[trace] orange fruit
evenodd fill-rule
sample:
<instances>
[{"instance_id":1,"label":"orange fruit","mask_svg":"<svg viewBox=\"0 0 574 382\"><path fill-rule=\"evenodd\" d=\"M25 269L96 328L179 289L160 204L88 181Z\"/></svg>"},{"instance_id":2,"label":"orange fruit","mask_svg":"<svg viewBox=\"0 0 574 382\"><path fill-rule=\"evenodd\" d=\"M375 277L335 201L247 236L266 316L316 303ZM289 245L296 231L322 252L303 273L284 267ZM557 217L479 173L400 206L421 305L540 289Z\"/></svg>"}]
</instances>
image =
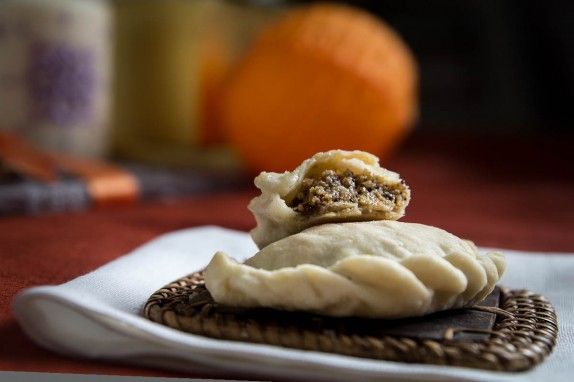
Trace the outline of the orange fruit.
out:
<instances>
[{"instance_id":1,"label":"orange fruit","mask_svg":"<svg viewBox=\"0 0 574 382\"><path fill-rule=\"evenodd\" d=\"M366 12L345 5L319 4L291 10L283 17L264 29L226 82L219 107L222 127L231 143L252 171L282 171L293 168L315 152L333 149L358 149L371 152L385 158L405 134L417 115L417 70L414 58L401 38L386 24Z\"/></svg>"}]
</instances>

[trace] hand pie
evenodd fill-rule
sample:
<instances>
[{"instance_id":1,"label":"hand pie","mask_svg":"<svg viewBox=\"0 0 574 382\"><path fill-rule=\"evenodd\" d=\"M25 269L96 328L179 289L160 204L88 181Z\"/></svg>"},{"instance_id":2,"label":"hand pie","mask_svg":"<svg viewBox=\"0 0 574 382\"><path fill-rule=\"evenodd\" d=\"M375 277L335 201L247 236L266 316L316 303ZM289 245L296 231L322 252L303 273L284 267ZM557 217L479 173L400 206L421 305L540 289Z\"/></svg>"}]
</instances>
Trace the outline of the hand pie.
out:
<instances>
[{"instance_id":1,"label":"hand pie","mask_svg":"<svg viewBox=\"0 0 574 382\"><path fill-rule=\"evenodd\" d=\"M431 226L393 221L372 221L328 224L312 227L268 245L243 264L236 262L219 251L206 268L205 277L206 286L217 303L242 307L267 307L286 310L299 310L334 316L356 316L374 318L397 318L423 315L440 310L470 306L485 298L493 289L505 269L504 256L498 253L481 254L473 243L459 238L443 230Z\"/></svg>"},{"instance_id":2,"label":"hand pie","mask_svg":"<svg viewBox=\"0 0 574 382\"><path fill-rule=\"evenodd\" d=\"M293 171L281 173L263 172L255 178L255 185L261 190L261 194L250 202L249 207L257 220L257 227L250 232L253 239L260 249L273 242L312 226L325 223L376 220L396 220L403 216L410 199L410 190L397 174L380 167L377 157L366 152L333 150L316 154L305 161Z\"/></svg>"}]
</instances>

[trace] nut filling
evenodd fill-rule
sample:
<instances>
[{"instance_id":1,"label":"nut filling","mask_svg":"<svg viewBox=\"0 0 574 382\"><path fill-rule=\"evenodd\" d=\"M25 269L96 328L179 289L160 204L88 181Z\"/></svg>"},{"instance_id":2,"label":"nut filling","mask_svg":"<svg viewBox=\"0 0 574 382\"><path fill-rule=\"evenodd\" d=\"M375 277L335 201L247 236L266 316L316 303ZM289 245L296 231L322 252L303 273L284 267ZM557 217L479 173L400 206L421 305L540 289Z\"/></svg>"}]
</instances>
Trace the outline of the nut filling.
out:
<instances>
[{"instance_id":1,"label":"nut filling","mask_svg":"<svg viewBox=\"0 0 574 382\"><path fill-rule=\"evenodd\" d=\"M302 181L302 187L296 196L288 205L296 211L305 215L320 215L331 212L337 212L348 209L360 208L363 213L385 211L392 211L404 204L407 198L405 185L401 183L396 185L385 185L380 183L370 173L355 174L348 170L341 173L330 170L325 170L317 178L307 178Z\"/></svg>"}]
</instances>

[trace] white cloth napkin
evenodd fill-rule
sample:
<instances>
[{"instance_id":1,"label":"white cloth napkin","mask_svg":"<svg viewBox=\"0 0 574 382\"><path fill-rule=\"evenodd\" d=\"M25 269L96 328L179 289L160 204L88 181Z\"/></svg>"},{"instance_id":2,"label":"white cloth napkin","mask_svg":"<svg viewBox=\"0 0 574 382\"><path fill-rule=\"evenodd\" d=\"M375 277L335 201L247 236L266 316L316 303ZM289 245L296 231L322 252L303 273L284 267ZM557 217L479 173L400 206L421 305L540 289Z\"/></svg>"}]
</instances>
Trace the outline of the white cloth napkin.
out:
<instances>
[{"instance_id":1,"label":"white cloth napkin","mask_svg":"<svg viewBox=\"0 0 574 382\"><path fill-rule=\"evenodd\" d=\"M399 363L364 359L324 353L296 350L265 345L219 340L184 333L152 322L142 316L142 308L149 296L167 283L204 267L216 250L223 250L240 261L257 251L248 234L216 227L200 227L166 234L122 257L90 273L58 286L43 286L26 289L15 298L13 306L16 317L25 332L40 345L60 353L91 358L109 359L182 370L213 369L224 369L256 376L340 380L454 380L477 381L570 381L574 373L574 305L572 295L574 288L574 255L521 252L506 250L508 265L507 272L501 284L516 288L526 288L546 295L557 309L560 326L559 340L553 354L543 364L531 371L520 373L500 373L461 368Z\"/></svg>"}]
</instances>

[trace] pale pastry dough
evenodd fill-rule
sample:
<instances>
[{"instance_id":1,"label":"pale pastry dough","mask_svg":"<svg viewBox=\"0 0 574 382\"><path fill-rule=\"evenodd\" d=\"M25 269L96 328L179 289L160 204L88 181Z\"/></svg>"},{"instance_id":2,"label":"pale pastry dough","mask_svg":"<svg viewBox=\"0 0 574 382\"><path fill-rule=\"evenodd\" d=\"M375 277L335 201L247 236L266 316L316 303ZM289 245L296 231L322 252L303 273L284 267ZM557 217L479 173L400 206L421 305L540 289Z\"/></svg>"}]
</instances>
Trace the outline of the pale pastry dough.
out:
<instances>
[{"instance_id":1,"label":"pale pastry dough","mask_svg":"<svg viewBox=\"0 0 574 382\"><path fill-rule=\"evenodd\" d=\"M393 221L370 221L319 225L270 244L243 264L236 262L221 252L217 252L205 270L205 285L217 303L242 307L267 307L286 310L300 310L335 316L355 316L375 318L397 318L423 315L436 311L473 305L488 295L504 272L505 262L503 255L496 252L481 254L474 244L435 227L418 224Z\"/></svg>"},{"instance_id":2,"label":"pale pastry dough","mask_svg":"<svg viewBox=\"0 0 574 382\"><path fill-rule=\"evenodd\" d=\"M261 195L250 201L249 208L256 218L257 226L251 232L252 237L259 248L309 227L317 224L337 222L378 220L395 220L403 216L410 199L410 190L397 174L380 167L377 156L361 151L332 150L327 152L318 153L306 160L292 172L277 173L263 172L255 178L255 184L261 191Z\"/></svg>"}]
</instances>

